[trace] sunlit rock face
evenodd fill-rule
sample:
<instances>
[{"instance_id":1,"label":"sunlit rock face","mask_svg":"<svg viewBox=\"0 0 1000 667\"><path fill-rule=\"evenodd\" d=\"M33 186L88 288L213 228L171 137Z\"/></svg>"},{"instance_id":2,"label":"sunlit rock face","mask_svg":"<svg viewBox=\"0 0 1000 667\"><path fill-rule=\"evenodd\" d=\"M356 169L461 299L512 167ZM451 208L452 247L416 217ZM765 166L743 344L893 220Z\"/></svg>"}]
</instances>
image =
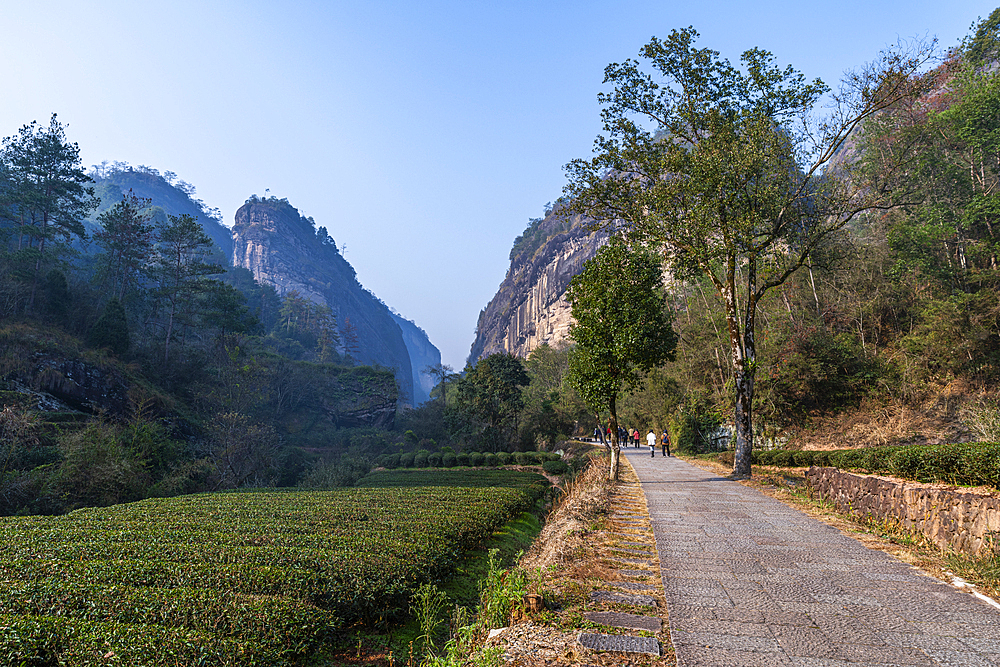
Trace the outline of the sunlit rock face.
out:
<instances>
[{"instance_id":1,"label":"sunlit rock face","mask_svg":"<svg viewBox=\"0 0 1000 667\"><path fill-rule=\"evenodd\" d=\"M495 353L507 353L523 357L542 344L557 345L565 340L572 321L570 307L564 296L572 278L581 272L584 265L608 239L607 231L594 231L589 228L592 220L578 216L566 218L557 211L551 213L533 229L529 228L515 244L510 267L496 295L481 313L469 358L470 363Z\"/></svg>"},{"instance_id":2,"label":"sunlit rock face","mask_svg":"<svg viewBox=\"0 0 1000 667\"><path fill-rule=\"evenodd\" d=\"M336 318L342 341L341 353L356 340L351 355L362 364L377 364L394 369L403 401L410 402L414 395L414 371L401 329L387 306L358 282L353 268L340 254L336 245L323 228L316 229L312 220L304 217L285 200L252 198L236 212L233 230L233 264L250 270L258 282L270 284L282 295L294 290L307 299L329 306Z\"/></svg>"}]
</instances>

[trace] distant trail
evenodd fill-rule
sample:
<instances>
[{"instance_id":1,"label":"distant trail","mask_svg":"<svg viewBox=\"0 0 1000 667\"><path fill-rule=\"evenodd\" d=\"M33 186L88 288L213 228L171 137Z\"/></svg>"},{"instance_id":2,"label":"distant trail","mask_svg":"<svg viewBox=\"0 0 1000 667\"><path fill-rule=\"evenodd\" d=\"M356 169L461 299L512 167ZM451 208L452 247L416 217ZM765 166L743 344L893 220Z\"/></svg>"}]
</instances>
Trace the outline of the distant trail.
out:
<instances>
[{"instance_id":1,"label":"distant trail","mask_svg":"<svg viewBox=\"0 0 1000 667\"><path fill-rule=\"evenodd\" d=\"M623 449L642 483L654 532L668 608L670 629L679 667L719 665L746 667L762 665L823 666L891 665L971 667L1000 664L1000 611L883 553L869 549L839 531L750 488L672 458L654 457L645 449Z\"/></svg>"}]
</instances>

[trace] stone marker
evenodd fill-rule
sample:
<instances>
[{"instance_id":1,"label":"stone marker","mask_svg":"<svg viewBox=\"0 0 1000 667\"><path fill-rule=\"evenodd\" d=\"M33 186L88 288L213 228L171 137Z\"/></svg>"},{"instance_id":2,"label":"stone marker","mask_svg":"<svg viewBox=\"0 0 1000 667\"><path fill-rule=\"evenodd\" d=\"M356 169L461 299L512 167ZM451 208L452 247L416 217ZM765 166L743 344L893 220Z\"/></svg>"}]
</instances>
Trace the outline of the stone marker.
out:
<instances>
[{"instance_id":1,"label":"stone marker","mask_svg":"<svg viewBox=\"0 0 1000 667\"><path fill-rule=\"evenodd\" d=\"M589 633L581 633L578 642L583 646L592 650L650 654L660 656L660 651L659 643L655 638L597 634Z\"/></svg>"},{"instance_id":2,"label":"stone marker","mask_svg":"<svg viewBox=\"0 0 1000 667\"><path fill-rule=\"evenodd\" d=\"M619 604L629 604L633 605L655 607L657 603L654 597L648 595L616 593L605 591L592 591L589 596L591 600L607 602Z\"/></svg>"},{"instance_id":3,"label":"stone marker","mask_svg":"<svg viewBox=\"0 0 1000 667\"><path fill-rule=\"evenodd\" d=\"M662 625L661 618L631 614L614 612L586 612L582 616L592 622L611 627L659 632Z\"/></svg>"}]
</instances>

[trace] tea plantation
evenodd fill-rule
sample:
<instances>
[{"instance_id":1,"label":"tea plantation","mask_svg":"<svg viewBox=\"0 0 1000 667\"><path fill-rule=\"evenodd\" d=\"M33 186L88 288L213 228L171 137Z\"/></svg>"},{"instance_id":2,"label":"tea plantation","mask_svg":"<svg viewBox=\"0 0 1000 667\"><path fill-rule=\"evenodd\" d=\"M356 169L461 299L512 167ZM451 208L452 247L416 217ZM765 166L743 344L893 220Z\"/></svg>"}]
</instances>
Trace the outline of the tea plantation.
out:
<instances>
[{"instance_id":1,"label":"tea plantation","mask_svg":"<svg viewBox=\"0 0 1000 667\"><path fill-rule=\"evenodd\" d=\"M437 479L385 479L387 488L379 488L377 475L366 480L371 487L317 491L266 491L198 495L79 510L64 516L0 518L0 664L88 666L95 665L299 665L348 624L392 619L405 611L410 595L420 583L447 576L464 549L473 547L514 516L530 508L544 489L544 477L528 473L490 471L491 478L441 470Z\"/></svg>"}]
</instances>

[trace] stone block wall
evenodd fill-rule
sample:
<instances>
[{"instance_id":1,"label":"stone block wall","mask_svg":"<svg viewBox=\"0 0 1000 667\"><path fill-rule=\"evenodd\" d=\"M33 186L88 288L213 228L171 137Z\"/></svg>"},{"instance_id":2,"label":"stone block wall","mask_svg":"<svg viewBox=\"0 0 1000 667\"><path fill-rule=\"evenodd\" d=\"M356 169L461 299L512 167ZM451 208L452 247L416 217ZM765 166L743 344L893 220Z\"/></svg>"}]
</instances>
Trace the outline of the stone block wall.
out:
<instances>
[{"instance_id":1,"label":"stone block wall","mask_svg":"<svg viewBox=\"0 0 1000 667\"><path fill-rule=\"evenodd\" d=\"M841 471L835 468L811 467L806 474L807 482L812 492L835 505L839 511L854 515L892 523L912 532L925 535L941 548L969 554L978 554L985 545L1000 545L1000 494L987 495L966 492L956 488L902 481Z\"/></svg>"}]
</instances>

